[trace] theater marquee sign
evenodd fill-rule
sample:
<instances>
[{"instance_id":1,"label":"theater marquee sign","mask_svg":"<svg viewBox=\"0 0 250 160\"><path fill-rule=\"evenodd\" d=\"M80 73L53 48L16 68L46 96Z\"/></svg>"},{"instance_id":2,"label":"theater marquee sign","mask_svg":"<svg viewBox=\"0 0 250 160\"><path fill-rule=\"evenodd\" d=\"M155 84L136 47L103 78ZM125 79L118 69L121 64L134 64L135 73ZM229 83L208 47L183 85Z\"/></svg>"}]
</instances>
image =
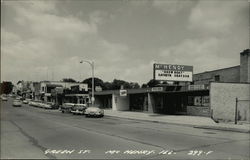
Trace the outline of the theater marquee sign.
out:
<instances>
[{"instance_id":1,"label":"theater marquee sign","mask_svg":"<svg viewBox=\"0 0 250 160\"><path fill-rule=\"evenodd\" d=\"M154 64L154 70L153 68L154 74L154 79L157 80L175 81L192 81L193 73L193 66L180 65L164 64Z\"/></svg>"}]
</instances>

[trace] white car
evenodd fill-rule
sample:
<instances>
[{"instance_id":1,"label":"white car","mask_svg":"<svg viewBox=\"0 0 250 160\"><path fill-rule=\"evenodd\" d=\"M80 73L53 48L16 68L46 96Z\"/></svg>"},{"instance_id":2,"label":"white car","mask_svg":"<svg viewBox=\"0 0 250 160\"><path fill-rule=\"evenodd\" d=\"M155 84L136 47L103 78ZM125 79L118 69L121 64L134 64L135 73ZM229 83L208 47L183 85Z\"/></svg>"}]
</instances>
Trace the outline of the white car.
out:
<instances>
[{"instance_id":1,"label":"white car","mask_svg":"<svg viewBox=\"0 0 250 160\"><path fill-rule=\"evenodd\" d=\"M28 104L28 101L27 100L23 100L24 105L25 104Z\"/></svg>"},{"instance_id":2,"label":"white car","mask_svg":"<svg viewBox=\"0 0 250 160\"><path fill-rule=\"evenodd\" d=\"M35 101L29 101L28 103L30 106L34 106L35 105Z\"/></svg>"},{"instance_id":3,"label":"white car","mask_svg":"<svg viewBox=\"0 0 250 160\"><path fill-rule=\"evenodd\" d=\"M51 109L53 104L52 102L48 102L43 104L43 108L47 109Z\"/></svg>"},{"instance_id":4,"label":"white car","mask_svg":"<svg viewBox=\"0 0 250 160\"><path fill-rule=\"evenodd\" d=\"M21 107L22 105L22 101L20 100L13 100L13 106L16 107Z\"/></svg>"},{"instance_id":5,"label":"white car","mask_svg":"<svg viewBox=\"0 0 250 160\"><path fill-rule=\"evenodd\" d=\"M1 99L3 101L8 101L7 97L2 96Z\"/></svg>"},{"instance_id":6,"label":"white car","mask_svg":"<svg viewBox=\"0 0 250 160\"><path fill-rule=\"evenodd\" d=\"M104 115L104 110L97 107L96 107L90 106L92 107L88 107L85 111L86 118L87 117L91 116L98 117L103 117Z\"/></svg>"}]
</instances>

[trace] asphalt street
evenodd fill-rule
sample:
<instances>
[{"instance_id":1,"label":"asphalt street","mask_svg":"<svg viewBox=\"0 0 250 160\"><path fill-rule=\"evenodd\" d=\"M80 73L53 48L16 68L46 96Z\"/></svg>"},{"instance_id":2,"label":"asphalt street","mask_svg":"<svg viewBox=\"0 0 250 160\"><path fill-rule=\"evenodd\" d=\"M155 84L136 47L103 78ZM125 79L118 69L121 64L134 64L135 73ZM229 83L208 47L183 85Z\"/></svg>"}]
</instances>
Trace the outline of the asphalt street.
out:
<instances>
[{"instance_id":1,"label":"asphalt street","mask_svg":"<svg viewBox=\"0 0 250 160\"><path fill-rule=\"evenodd\" d=\"M127 119L121 119L113 117L104 116L103 118L86 118L85 116L62 113L57 110L48 110L40 108L36 108L25 104L21 107L13 107L11 97L9 100L1 102L1 159L11 158L26 159L30 158L47 159L144 159L249 159L249 149L250 139L249 134L225 131L219 131L195 128L186 126L165 124L152 122Z\"/></svg>"}]
</instances>

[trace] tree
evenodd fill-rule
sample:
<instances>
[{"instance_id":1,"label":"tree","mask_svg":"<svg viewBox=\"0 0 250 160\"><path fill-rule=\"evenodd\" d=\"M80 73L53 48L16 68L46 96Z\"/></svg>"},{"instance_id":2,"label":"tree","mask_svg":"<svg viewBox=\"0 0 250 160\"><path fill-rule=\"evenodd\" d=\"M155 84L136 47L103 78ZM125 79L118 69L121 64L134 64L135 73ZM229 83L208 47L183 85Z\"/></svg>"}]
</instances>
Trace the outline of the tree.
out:
<instances>
[{"instance_id":1,"label":"tree","mask_svg":"<svg viewBox=\"0 0 250 160\"><path fill-rule=\"evenodd\" d=\"M64 79L61 81L65 82L75 82L77 81L71 78L63 78Z\"/></svg>"},{"instance_id":2,"label":"tree","mask_svg":"<svg viewBox=\"0 0 250 160\"><path fill-rule=\"evenodd\" d=\"M129 83L130 87L131 88L136 89L140 88L140 85L136 82L131 82Z\"/></svg>"},{"instance_id":3,"label":"tree","mask_svg":"<svg viewBox=\"0 0 250 160\"><path fill-rule=\"evenodd\" d=\"M113 90L117 89L121 89L121 87L122 85L124 89L126 89L130 88L130 86L129 82L123 81L125 80L120 80L114 79L112 83L112 89L115 89Z\"/></svg>"},{"instance_id":4,"label":"tree","mask_svg":"<svg viewBox=\"0 0 250 160\"><path fill-rule=\"evenodd\" d=\"M17 86L20 82L21 84L23 80L21 82L20 79L17 83Z\"/></svg>"},{"instance_id":5,"label":"tree","mask_svg":"<svg viewBox=\"0 0 250 160\"><path fill-rule=\"evenodd\" d=\"M160 85L160 82L154 79L151 79L147 84L147 86L152 87L154 87L158 85L159 83Z\"/></svg>"},{"instance_id":6,"label":"tree","mask_svg":"<svg viewBox=\"0 0 250 160\"><path fill-rule=\"evenodd\" d=\"M124 89L130 89L134 88L132 89L140 88L140 85L136 82L126 82L128 81L114 79L112 83L111 82L112 86L112 89L121 89L121 87L122 85Z\"/></svg>"},{"instance_id":7,"label":"tree","mask_svg":"<svg viewBox=\"0 0 250 160\"><path fill-rule=\"evenodd\" d=\"M104 85L104 84L103 80L102 80L98 78L94 77L94 89L96 86L100 86L101 88L105 88ZM82 83L87 83L88 85L88 87L92 87L92 77L91 77L89 78L88 78L82 81Z\"/></svg>"},{"instance_id":8,"label":"tree","mask_svg":"<svg viewBox=\"0 0 250 160\"><path fill-rule=\"evenodd\" d=\"M12 82L6 81L7 82L3 81L4 82L0 83L0 94L10 94L12 92L13 86Z\"/></svg>"},{"instance_id":9,"label":"tree","mask_svg":"<svg viewBox=\"0 0 250 160\"><path fill-rule=\"evenodd\" d=\"M113 88L112 87L112 83L108 82L104 82L104 85L103 90L112 90Z\"/></svg>"},{"instance_id":10,"label":"tree","mask_svg":"<svg viewBox=\"0 0 250 160\"><path fill-rule=\"evenodd\" d=\"M142 84L141 88L147 88L148 87L147 84L143 83L145 84Z\"/></svg>"}]
</instances>

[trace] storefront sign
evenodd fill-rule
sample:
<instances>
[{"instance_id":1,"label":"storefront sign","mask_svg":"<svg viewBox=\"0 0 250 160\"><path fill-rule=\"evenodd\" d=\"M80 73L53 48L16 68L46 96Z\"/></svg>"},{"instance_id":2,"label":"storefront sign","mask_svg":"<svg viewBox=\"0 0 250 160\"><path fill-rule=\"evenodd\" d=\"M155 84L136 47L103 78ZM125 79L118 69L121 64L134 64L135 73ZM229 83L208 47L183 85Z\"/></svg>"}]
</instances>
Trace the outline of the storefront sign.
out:
<instances>
[{"instance_id":1,"label":"storefront sign","mask_svg":"<svg viewBox=\"0 0 250 160\"><path fill-rule=\"evenodd\" d=\"M164 64L154 64L154 70L153 68L154 74L154 79L157 80L175 81L192 81L193 71L193 66L180 65Z\"/></svg>"},{"instance_id":2,"label":"storefront sign","mask_svg":"<svg viewBox=\"0 0 250 160\"><path fill-rule=\"evenodd\" d=\"M190 85L188 86L188 90L204 90L205 89L205 85L204 84L202 85Z\"/></svg>"},{"instance_id":3,"label":"storefront sign","mask_svg":"<svg viewBox=\"0 0 250 160\"><path fill-rule=\"evenodd\" d=\"M127 90L120 90L120 96L127 96Z\"/></svg>"},{"instance_id":4,"label":"storefront sign","mask_svg":"<svg viewBox=\"0 0 250 160\"><path fill-rule=\"evenodd\" d=\"M96 86L95 89L95 91L100 92L102 91L102 87L100 86Z\"/></svg>"},{"instance_id":5,"label":"storefront sign","mask_svg":"<svg viewBox=\"0 0 250 160\"><path fill-rule=\"evenodd\" d=\"M80 84L79 87L80 91L84 91L82 90L87 91L88 91L88 84Z\"/></svg>"},{"instance_id":6,"label":"storefront sign","mask_svg":"<svg viewBox=\"0 0 250 160\"><path fill-rule=\"evenodd\" d=\"M52 95L50 94L52 93L45 93L45 97L46 95L47 97Z\"/></svg>"},{"instance_id":7,"label":"storefront sign","mask_svg":"<svg viewBox=\"0 0 250 160\"><path fill-rule=\"evenodd\" d=\"M152 91L155 92L159 91L163 91L163 87L152 87Z\"/></svg>"}]
</instances>

